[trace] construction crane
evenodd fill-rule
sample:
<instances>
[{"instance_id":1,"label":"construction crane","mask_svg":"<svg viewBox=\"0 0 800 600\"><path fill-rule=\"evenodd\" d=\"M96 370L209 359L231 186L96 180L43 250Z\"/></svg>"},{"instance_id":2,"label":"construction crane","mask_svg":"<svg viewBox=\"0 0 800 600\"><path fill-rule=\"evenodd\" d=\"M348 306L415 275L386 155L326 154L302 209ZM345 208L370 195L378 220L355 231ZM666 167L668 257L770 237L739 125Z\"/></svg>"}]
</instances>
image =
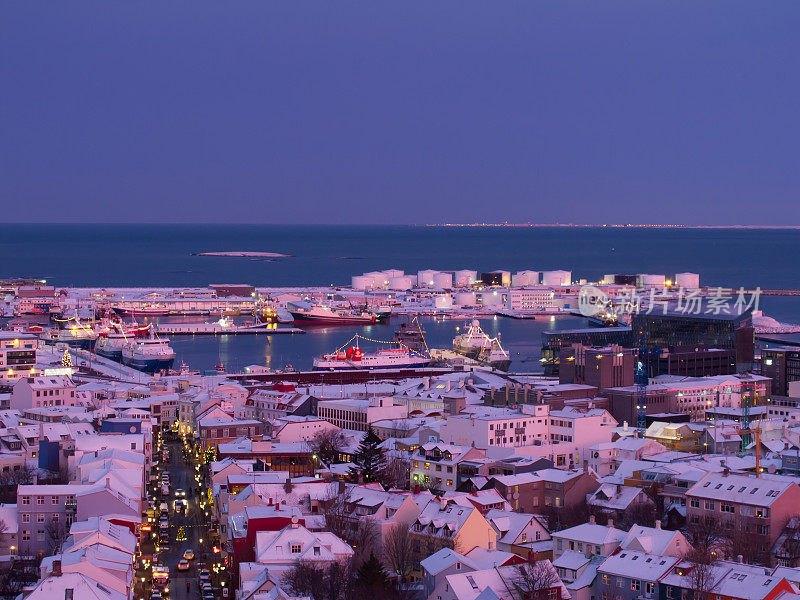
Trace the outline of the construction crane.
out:
<instances>
[{"instance_id":1,"label":"construction crane","mask_svg":"<svg viewBox=\"0 0 800 600\"><path fill-rule=\"evenodd\" d=\"M647 395L648 377L647 370L642 360L638 360L634 380L636 387L636 418L637 428L646 429L647 399Z\"/></svg>"},{"instance_id":2,"label":"construction crane","mask_svg":"<svg viewBox=\"0 0 800 600\"><path fill-rule=\"evenodd\" d=\"M759 477L761 470L760 466L761 444L761 426L760 419L758 424L755 428L751 427L750 418L750 407L755 404L755 383L749 383L745 384L748 388L748 392L743 394L742 411L742 424L746 426L745 428L739 427L738 432L741 436L741 451L745 452L751 441L751 434L755 435L756 478Z\"/></svg>"}]
</instances>

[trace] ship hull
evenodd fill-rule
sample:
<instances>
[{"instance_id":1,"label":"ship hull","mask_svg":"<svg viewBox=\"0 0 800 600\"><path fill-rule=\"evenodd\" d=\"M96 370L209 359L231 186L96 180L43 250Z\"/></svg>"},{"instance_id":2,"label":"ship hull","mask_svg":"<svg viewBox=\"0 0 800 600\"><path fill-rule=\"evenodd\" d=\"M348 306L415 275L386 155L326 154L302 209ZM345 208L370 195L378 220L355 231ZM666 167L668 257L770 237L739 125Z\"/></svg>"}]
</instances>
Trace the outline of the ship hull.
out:
<instances>
[{"instance_id":1,"label":"ship hull","mask_svg":"<svg viewBox=\"0 0 800 600\"><path fill-rule=\"evenodd\" d=\"M123 356L122 359L122 363L130 367L144 372L153 373L163 370L170 370L174 362L174 357L167 359L127 357Z\"/></svg>"},{"instance_id":2,"label":"ship hull","mask_svg":"<svg viewBox=\"0 0 800 600\"><path fill-rule=\"evenodd\" d=\"M294 320L294 323L299 323L325 325L342 325L365 324L373 324L377 320L373 317L359 317L355 316L349 317L335 317L328 315L322 315L318 316L300 312L289 311Z\"/></svg>"},{"instance_id":3,"label":"ship hull","mask_svg":"<svg viewBox=\"0 0 800 600\"><path fill-rule=\"evenodd\" d=\"M359 370L371 370L369 371L379 370L413 368L426 367L432 363L431 359L418 359L420 360L376 366L367 366L357 361L350 362L348 361L326 361L314 364L313 370L318 371L336 371Z\"/></svg>"},{"instance_id":4,"label":"ship hull","mask_svg":"<svg viewBox=\"0 0 800 600\"><path fill-rule=\"evenodd\" d=\"M108 350L97 348L95 350L95 354L118 362L122 362L122 350Z\"/></svg>"}]
</instances>

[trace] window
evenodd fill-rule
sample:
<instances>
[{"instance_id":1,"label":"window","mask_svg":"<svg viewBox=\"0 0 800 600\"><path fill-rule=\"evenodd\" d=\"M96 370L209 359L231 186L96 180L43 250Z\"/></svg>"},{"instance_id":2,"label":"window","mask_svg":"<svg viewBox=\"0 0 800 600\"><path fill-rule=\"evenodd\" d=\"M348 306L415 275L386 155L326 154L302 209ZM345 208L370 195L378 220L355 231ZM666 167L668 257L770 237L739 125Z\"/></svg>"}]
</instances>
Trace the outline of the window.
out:
<instances>
[{"instance_id":1,"label":"window","mask_svg":"<svg viewBox=\"0 0 800 600\"><path fill-rule=\"evenodd\" d=\"M632 579L631 582L631 590L634 591L639 591L641 587L641 583L640 580Z\"/></svg>"},{"instance_id":2,"label":"window","mask_svg":"<svg viewBox=\"0 0 800 600\"><path fill-rule=\"evenodd\" d=\"M40 496L38 497L37 498L37 505L44 505L45 502L44 497L45 496Z\"/></svg>"},{"instance_id":3,"label":"window","mask_svg":"<svg viewBox=\"0 0 800 600\"><path fill-rule=\"evenodd\" d=\"M606 584L606 586L609 582L609 576L605 574L602 577L603 584Z\"/></svg>"},{"instance_id":4,"label":"window","mask_svg":"<svg viewBox=\"0 0 800 600\"><path fill-rule=\"evenodd\" d=\"M301 544L297 543L291 543L290 548L291 553L296 554L302 553L301 552Z\"/></svg>"},{"instance_id":5,"label":"window","mask_svg":"<svg viewBox=\"0 0 800 600\"><path fill-rule=\"evenodd\" d=\"M30 514L26 513L23 513L22 516L22 522L25 523L29 523L30 521Z\"/></svg>"},{"instance_id":6,"label":"window","mask_svg":"<svg viewBox=\"0 0 800 600\"><path fill-rule=\"evenodd\" d=\"M44 523L45 519L44 518L44 514L42 513L37 513L37 523Z\"/></svg>"},{"instance_id":7,"label":"window","mask_svg":"<svg viewBox=\"0 0 800 600\"><path fill-rule=\"evenodd\" d=\"M52 505L56 505L60 504L58 496L52 496L51 499L51 503Z\"/></svg>"},{"instance_id":8,"label":"window","mask_svg":"<svg viewBox=\"0 0 800 600\"><path fill-rule=\"evenodd\" d=\"M706 500L705 503L705 509L708 510L714 510L714 501Z\"/></svg>"},{"instance_id":9,"label":"window","mask_svg":"<svg viewBox=\"0 0 800 600\"><path fill-rule=\"evenodd\" d=\"M647 582L646 585L646 593L649 594L653 594L655 585L654 582Z\"/></svg>"},{"instance_id":10,"label":"window","mask_svg":"<svg viewBox=\"0 0 800 600\"><path fill-rule=\"evenodd\" d=\"M28 530L23 530L22 533L22 541L30 541L30 531Z\"/></svg>"},{"instance_id":11,"label":"window","mask_svg":"<svg viewBox=\"0 0 800 600\"><path fill-rule=\"evenodd\" d=\"M697 499L692 498L690 501L690 506L694 508L699 508L700 504L699 500Z\"/></svg>"},{"instance_id":12,"label":"window","mask_svg":"<svg viewBox=\"0 0 800 600\"><path fill-rule=\"evenodd\" d=\"M731 513L731 514L735 513L735 509L734 505L725 503L721 503L720 510L723 512Z\"/></svg>"},{"instance_id":13,"label":"window","mask_svg":"<svg viewBox=\"0 0 800 600\"><path fill-rule=\"evenodd\" d=\"M319 546L315 546L313 549L313 553L315 556L319 556L321 552L320 548Z\"/></svg>"}]
</instances>

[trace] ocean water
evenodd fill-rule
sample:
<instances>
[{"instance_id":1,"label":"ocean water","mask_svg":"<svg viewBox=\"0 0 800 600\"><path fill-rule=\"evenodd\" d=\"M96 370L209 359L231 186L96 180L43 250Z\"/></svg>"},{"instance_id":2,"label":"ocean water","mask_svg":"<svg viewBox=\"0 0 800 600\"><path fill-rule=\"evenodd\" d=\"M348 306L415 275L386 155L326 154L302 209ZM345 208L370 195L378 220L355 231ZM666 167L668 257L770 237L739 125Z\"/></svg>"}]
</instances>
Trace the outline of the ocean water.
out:
<instances>
[{"instance_id":1,"label":"ocean water","mask_svg":"<svg viewBox=\"0 0 800 600\"><path fill-rule=\"evenodd\" d=\"M394 267L413 273L421 269L532 270L571 269L574 278L598 279L607 273L654 273L699 272L703 285L746 286L800 289L800 230L589 228L459 228L395 226L202 225L148 225L0 224L0 277L30 275L45 278L56 285L91 286L186 286L225 282L245 282L261 286L349 284L351 275ZM192 256L193 251L258 251L288 254L292 257L271 261L254 259Z\"/></svg>"},{"instance_id":2,"label":"ocean water","mask_svg":"<svg viewBox=\"0 0 800 600\"><path fill-rule=\"evenodd\" d=\"M607 273L655 273L698 272L703 285L773 289L800 289L800 230L589 228L466 228L391 226L208 225L32 225L0 224L0 277L35 276L57 286L136 287L205 286L211 283L248 283L260 286L347 285L352 275L394 267L413 273L421 269L530 270L571 269L574 278L598 279ZM221 361L232 371L249 364L266 364L278 369L289 363L296 368L309 368L313 357L336 349L357 332L377 340L389 340L398 321L366 327L331 327L311 329L306 335L265 337L260 336L176 337L172 343L180 359L195 368L209 369ZM489 334L501 334L504 346L511 352L513 370L537 371L542 329L585 327L586 321L572 316L521 321L500 318L483 320L482 325ZM780 321L800 323L800 297L763 297L760 307ZM430 346L449 347L458 327L464 327L465 321L425 321ZM213 251L254 251L283 253L291 256L274 260L195 256L191 253Z\"/></svg>"}]
</instances>

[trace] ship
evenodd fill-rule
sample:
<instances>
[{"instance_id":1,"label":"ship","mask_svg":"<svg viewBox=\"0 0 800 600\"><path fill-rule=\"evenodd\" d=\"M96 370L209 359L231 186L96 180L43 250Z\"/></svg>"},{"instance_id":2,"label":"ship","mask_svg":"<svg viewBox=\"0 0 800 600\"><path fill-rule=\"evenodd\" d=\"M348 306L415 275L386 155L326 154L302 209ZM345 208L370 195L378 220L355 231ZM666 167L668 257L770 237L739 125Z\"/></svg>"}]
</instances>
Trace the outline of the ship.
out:
<instances>
[{"instance_id":1,"label":"ship","mask_svg":"<svg viewBox=\"0 0 800 600\"><path fill-rule=\"evenodd\" d=\"M333 325L359 325L374 324L380 320L372 311L346 308L340 308L328 305L317 305L306 302L289 303L287 308L296 323L301 323Z\"/></svg>"},{"instance_id":2,"label":"ship","mask_svg":"<svg viewBox=\"0 0 800 600\"><path fill-rule=\"evenodd\" d=\"M111 333L106 335L101 335L97 340L94 350L96 354L118 362L122 362L122 353L123 349L132 338L121 333Z\"/></svg>"},{"instance_id":3,"label":"ship","mask_svg":"<svg viewBox=\"0 0 800 600\"><path fill-rule=\"evenodd\" d=\"M66 319L54 319L56 326L49 328L44 328L39 335L45 341L53 343L65 343L69 346L91 350L93 347L98 336L92 325L81 322L77 317Z\"/></svg>"},{"instance_id":4,"label":"ship","mask_svg":"<svg viewBox=\"0 0 800 600\"><path fill-rule=\"evenodd\" d=\"M149 372L167 371L171 368L175 358L175 352L169 345L169 339L152 336L148 338L131 340L122 348L122 363L138 370Z\"/></svg>"},{"instance_id":5,"label":"ship","mask_svg":"<svg viewBox=\"0 0 800 600\"><path fill-rule=\"evenodd\" d=\"M395 331L392 340L398 344L406 347L413 351L423 354L428 354L428 347L424 335L424 330L416 317L405 323L401 323L399 327Z\"/></svg>"},{"instance_id":6,"label":"ship","mask_svg":"<svg viewBox=\"0 0 800 600\"><path fill-rule=\"evenodd\" d=\"M481 328L478 320L474 320L471 324L466 333L458 335L453 340L453 350L457 353L499 370L508 370L511 362L510 356L501 344L499 338L491 338Z\"/></svg>"},{"instance_id":7,"label":"ship","mask_svg":"<svg viewBox=\"0 0 800 600\"><path fill-rule=\"evenodd\" d=\"M143 304L141 305L127 305L118 304L114 305L111 305L111 309L118 314L122 315L138 317L148 317L165 316L170 313L169 309L165 306Z\"/></svg>"},{"instance_id":8,"label":"ship","mask_svg":"<svg viewBox=\"0 0 800 600\"><path fill-rule=\"evenodd\" d=\"M358 344L360 336L356 335L346 344L334 353L324 355L313 360L313 370L329 370L333 371L346 370L372 370L406 368L426 367L433 361L427 354L417 353L404 346L398 346L374 352L363 352ZM355 346L347 346L355 339Z\"/></svg>"},{"instance_id":9,"label":"ship","mask_svg":"<svg viewBox=\"0 0 800 600\"><path fill-rule=\"evenodd\" d=\"M481 363L499 370L506 371L509 369L511 361L509 354L501 345L498 339L493 339L491 345L482 349L479 353L477 359Z\"/></svg>"},{"instance_id":10,"label":"ship","mask_svg":"<svg viewBox=\"0 0 800 600\"><path fill-rule=\"evenodd\" d=\"M456 336L453 341L453 350L457 353L476 360L483 349L491 347L491 338L483 331L478 320L473 320L466 332Z\"/></svg>"}]
</instances>

